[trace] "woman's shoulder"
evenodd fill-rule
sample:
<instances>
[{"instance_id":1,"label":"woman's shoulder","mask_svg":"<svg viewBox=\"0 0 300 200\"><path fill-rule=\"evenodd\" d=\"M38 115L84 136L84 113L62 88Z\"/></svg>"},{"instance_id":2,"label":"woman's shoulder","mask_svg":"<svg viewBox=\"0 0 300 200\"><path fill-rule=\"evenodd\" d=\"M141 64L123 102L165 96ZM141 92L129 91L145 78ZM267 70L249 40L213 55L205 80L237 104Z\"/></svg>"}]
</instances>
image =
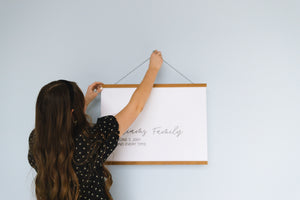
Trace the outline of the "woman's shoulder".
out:
<instances>
[{"instance_id":1,"label":"woman's shoulder","mask_svg":"<svg viewBox=\"0 0 300 200\"><path fill-rule=\"evenodd\" d=\"M107 125L111 123L118 124L116 117L112 115L107 115L105 116L99 117L97 120L96 124L98 123L102 123Z\"/></svg>"},{"instance_id":2,"label":"woman's shoulder","mask_svg":"<svg viewBox=\"0 0 300 200\"><path fill-rule=\"evenodd\" d=\"M119 125L117 120L115 116L111 115L106 115L108 116L105 116L98 118L96 123L93 127L93 130L96 131L100 131L100 132L105 134L110 133L114 133L118 135L119 135Z\"/></svg>"},{"instance_id":3,"label":"woman's shoulder","mask_svg":"<svg viewBox=\"0 0 300 200\"><path fill-rule=\"evenodd\" d=\"M119 139L119 125L115 116L111 115L109 115L98 118L96 123L85 129L78 134L75 135L74 140L75 138L75 143L85 143L87 142L92 143L97 140L105 140L110 136L115 136Z\"/></svg>"}]
</instances>

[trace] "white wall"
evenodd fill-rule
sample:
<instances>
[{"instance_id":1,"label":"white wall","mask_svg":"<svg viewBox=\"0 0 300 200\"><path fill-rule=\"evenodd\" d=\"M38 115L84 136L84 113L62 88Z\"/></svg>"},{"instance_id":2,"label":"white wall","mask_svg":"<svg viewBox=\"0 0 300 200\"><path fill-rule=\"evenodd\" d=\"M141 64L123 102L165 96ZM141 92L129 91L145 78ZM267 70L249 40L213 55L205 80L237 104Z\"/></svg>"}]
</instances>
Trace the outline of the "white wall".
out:
<instances>
[{"instance_id":1,"label":"white wall","mask_svg":"<svg viewBox=\"0 0 300 200\"><path fill-rule=\"evenodd\" d=\"M33 174L27 162L28 136L34 125L34 112L35 102L39 89L48 82L62 78L76 81L83 90L96 79L105 83L114 83L133 68L150 56L153 49L161 50L166 61L197 83L207 83L208 94L208 166L110 166L114 181L111 192L117 200L188 199L217 200L222 199L235 200L270 199L275 200L300 198L300 163L299 159L300 148L298 144L300 140L300 36L300 3L296 0L231 0L225 1L217 0L207 1L199 0L95 1L42 1L0 0L0 86L1 90L0 107L1 137L0 144L1 172L0 187L0 199L31 199ZM187 82L164 63L157 80L158 83L179 83ZM139 83L147 66L146 65L121 83Z\"/></svg>"}]
</instances>

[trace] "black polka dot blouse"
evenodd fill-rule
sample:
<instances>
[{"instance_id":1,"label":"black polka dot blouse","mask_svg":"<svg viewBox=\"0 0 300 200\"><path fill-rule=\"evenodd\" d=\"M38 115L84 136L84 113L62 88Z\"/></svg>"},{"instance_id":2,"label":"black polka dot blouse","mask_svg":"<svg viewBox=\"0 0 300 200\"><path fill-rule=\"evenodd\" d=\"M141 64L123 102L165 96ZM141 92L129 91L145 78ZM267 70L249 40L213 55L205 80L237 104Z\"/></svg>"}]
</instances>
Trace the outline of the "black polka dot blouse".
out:
<instances>
[{"instance_id":1,"label":"black polka dot blouse","mask_svg":"<svg viewBox=\"0 0 300 200\"><path fill-rule=\"evenodd\" d=\"M97 123L92 127L87 130L89 137L87 137L83 132L74 138L75 145L75 149L73 157L73 163L72 163L74 170L77 175L80 187L80 200L107 200L108 198L105 192L105 180L103 170L103 164L116 147L119 139L119 125L115 117L111 115L103 117L97 119ZM36 169L35 162L30 150L30 146L32 145L34 132L31 132L29 139L29 148L28 159L31 166Z\"/></svg>"}]
</instances>

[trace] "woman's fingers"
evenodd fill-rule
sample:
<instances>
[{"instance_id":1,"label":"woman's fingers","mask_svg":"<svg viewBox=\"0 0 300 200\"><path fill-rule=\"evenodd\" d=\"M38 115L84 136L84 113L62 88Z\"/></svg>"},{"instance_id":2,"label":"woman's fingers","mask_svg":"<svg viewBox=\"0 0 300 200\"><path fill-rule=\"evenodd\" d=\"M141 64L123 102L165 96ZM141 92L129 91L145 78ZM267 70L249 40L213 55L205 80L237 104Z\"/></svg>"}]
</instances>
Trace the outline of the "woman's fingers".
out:
<instances>
[{"instance_id":1,"label":"woman's fingers","mask_svg":"<svg viewBox=\"0 0 300 200\"><path fill-rule=\"evenodd\" d=\"M101 82L96 82L92 83L89 87L89 89L93 91L93 92L100 93L102 91L103 87L104 84Z\"/></svg>"},{"instance_id":2,"label":"woman's fingers","mask_svg":"<svg viewBox=\"0 0 300 200\"><path fill-rule=\"evenodd\" d=\"M95 88L96 87L98 87L104 84L101 82L95 82L91 84L90 87Z\"/></svg>"},{"instance_id":3,"label":"woman's fingers","mask_svg":"<svg viewBox=\"0 0 300 200\"><path fill-rule=\"evenodd\" d=\"M97 93L100 93L102 90L103 89L102 85L100 85L95 89Z\"/></svg>"},{"instance_id":4,"label":"woman's fingers","mask_svg":"<svg viewBox=\"0 0 300 200\"><path fill-rule=\"evenodd\" d=\"M154 50L153 53L156 54L161 54L161 52L157 50Z\"/></svg>"},{"instance_id":5,"label":"woman's fingers","mask_svg":"<svg viewBox=\"0 0 300 200\"><path fill-rule=\"evenodd\" d=\"M160 51L154 50L150 57L150 59L149 68L153 69L158 70L160 69L163 62L163 59Z\"/></svg>"},{"instance_id":6,"label":"woman's fingers","mask_svg":"<svg viewBox=\"0 0 300 200\"><path fill-rule=\"evenodd\" d=\"M162 59L162 56L161 51L155 50L153 52L154 55L157 55L161 57Z\"/></svg>"}]
</instances>

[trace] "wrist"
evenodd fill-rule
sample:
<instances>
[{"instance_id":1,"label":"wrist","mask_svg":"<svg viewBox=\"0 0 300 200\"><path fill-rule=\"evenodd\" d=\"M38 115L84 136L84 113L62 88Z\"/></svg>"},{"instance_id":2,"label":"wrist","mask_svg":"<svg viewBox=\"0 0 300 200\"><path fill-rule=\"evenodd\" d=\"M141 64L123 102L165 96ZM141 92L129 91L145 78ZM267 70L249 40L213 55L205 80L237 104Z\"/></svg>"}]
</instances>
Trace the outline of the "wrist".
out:
<instances>
[{"instance_id":1,"label":"wrist","mask_svg":"<svg viewBox=\"0 0 300 200\"><path fill-rule=\"evenodd\" d=\"M85 105L88 106L90 104L91 100L85 97Z\"/></svg>"}]
</instances>

